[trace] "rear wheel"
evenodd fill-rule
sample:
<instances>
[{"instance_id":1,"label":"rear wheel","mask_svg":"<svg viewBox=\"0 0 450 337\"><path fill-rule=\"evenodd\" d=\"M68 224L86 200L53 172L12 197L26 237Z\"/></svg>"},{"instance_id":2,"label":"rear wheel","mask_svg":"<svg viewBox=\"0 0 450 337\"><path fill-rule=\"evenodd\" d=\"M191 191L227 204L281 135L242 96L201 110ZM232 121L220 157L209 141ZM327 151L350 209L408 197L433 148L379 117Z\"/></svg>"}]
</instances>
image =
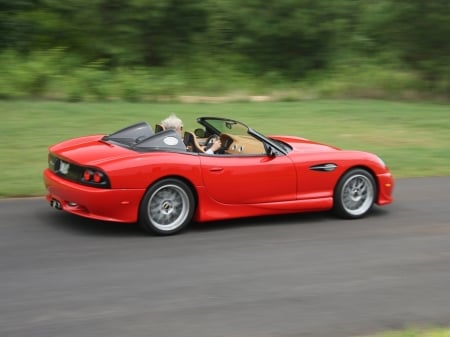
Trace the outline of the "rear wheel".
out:
<instances>
[{"instance_id":1,"label":"rear wheel","mask_svg":"<svg viewBox=\"0 0 450 337\"><path fill-rule=\"evenodd\" d=\"M164 179L152 185L146 193L141 203L139 222L142 228L149 232L160 235L171 235L179 232L189 224L193 216L195 208L195 199L192 191L188 185L182 181L177 179Z\"/></svg>"},{"instance_id":2,"label":"rear wheel","mask_svg":"<svg viewBox=\"0 0 450 337\"><path fill-rule=\"evenodd\" d=\"M367 171L363 169L353 169L342 176L336 187L334 194L334 211L340 216L346 218L360 218L366 215L372 208L375 200L376 193L376 184L372 175Z\"/></svg>"}]
</instances>

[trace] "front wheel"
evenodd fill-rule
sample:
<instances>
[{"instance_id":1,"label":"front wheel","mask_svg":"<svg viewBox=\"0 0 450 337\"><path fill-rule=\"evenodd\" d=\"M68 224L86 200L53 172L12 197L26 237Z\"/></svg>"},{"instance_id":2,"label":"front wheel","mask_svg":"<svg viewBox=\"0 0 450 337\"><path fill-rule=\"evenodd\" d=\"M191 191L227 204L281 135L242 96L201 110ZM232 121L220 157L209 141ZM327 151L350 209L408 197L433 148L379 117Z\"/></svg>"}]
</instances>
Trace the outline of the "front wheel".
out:
<instances>
[{"instance_id":1,"label":"front wheel","mask_svg":"<svg viewBox=\"0 0 450 337\"><path fill-rule=\"evenodd\" d=\"M152 185L146 193L140 205L139 223L143 229L149 232L160 235L171 235L179 232L189 224L193 216L195 208L195 199L192 191L188 185L182 181L177 179L164 179Z\"/></svg>"},{"instance_id":2,"label":"front wheel","mask_svg":"<svg viewBox=\"0 0 450 337\"><path fill-rule=\"evenodd\" d=\"M337 185L334 194L334 211L340 216L346 218L360 218L364 216L372 209L377 191L375 180L372 175L367 171L363 169L353 169L342 176Z\"/></svg>"}]
</instances>

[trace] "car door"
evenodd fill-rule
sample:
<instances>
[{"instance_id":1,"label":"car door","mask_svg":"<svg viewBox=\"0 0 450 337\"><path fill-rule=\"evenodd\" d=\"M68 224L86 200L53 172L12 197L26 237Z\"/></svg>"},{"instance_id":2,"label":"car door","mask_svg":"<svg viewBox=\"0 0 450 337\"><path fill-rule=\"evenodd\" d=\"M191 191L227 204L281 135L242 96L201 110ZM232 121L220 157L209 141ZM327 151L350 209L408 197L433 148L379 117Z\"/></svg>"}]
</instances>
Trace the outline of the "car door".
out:
<instances>
[{"instance_id":1,"label":"car door","mask_svg":"<svg viewBox=\"0 0 450 337\"><path fill-rule=\"evenodd\" d=\"M296 197L297 178L295 168L292 162L288 157L283 155L277 156L260 155L242 156L218 155L200 155L202 173L205 187L210 196L218 202L228 204L252 204L284 201L289 200L294 200Z\"/></svg>"}]
</instances>

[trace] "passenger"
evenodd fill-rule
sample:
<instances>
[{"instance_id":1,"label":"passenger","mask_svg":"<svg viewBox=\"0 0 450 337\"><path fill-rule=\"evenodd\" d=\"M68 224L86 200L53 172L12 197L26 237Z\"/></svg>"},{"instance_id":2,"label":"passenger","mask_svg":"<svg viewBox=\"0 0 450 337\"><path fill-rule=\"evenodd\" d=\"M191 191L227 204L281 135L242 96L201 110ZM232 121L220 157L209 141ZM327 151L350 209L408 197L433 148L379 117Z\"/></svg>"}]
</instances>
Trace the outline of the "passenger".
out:
<instances>
[{"instance_id":1,"label":"passenger","mask_svg":"<svg viewBox=\"0 0 450 337\"><path fill-rule=\"evenodd\" d=\"M178 133L181 138L182 136L183 124L182 120L175 115L176 114L171 114L170 116L163 120L161 122L162 127L166 130L170 129L174 130ZM209 149L204 152L207 154L213 154L216 152L215 151L219 150L222 145L219 136L216 140L215 138L214 141L212 145Z\"/></svg>"}]
</instances>

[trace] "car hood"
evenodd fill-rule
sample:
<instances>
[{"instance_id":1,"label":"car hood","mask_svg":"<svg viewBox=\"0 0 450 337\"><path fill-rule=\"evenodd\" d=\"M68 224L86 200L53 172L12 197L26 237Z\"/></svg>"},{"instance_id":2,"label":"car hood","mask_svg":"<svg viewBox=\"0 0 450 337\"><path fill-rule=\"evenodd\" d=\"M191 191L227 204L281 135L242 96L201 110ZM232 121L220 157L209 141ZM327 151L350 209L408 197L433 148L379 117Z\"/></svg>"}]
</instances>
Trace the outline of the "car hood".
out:
<instances>
[{"instance_id":1,"label":"car hood","mask_svg":"<svg viewBox=\"0 0 450 337\"><path fill-rule=\"evenodd\" d=\"M312 141L304 138L296 137L276 136L272 136L271 138L279 140L288 144L292 147L295 152L307 153L322 152L331 152L340 151L341 149L336 147Z\"/></svg>"},{"instance_id":2,"label":"car hood","mask_svg":"<svg viewBox=\"0 0 450 337\"><path fill-rule=\"evenodd\" d=\"M119 158L125 158L129 155L131 157L137 155L134 151L101 140L104 135L96 135L67 140L50 147L50 152L67 161L82 165L96 165Z\"/></svg>"}]
</instances>

